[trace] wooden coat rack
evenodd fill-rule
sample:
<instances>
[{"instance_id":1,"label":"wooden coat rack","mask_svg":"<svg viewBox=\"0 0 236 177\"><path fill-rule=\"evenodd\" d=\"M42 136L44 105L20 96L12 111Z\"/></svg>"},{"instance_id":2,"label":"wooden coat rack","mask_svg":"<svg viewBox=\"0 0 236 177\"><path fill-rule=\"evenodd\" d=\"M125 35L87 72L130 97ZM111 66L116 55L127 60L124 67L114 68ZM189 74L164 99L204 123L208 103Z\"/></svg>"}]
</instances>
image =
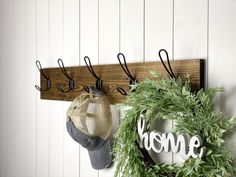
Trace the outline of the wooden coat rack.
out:
<instances>
[{"instance_id":1,"label":"wooden coat rack","mask_svg":"<svg viewBox=\"0 0 236 177\"><path fill-rule=\"evenodd\" d=\"M40 88L46 88L50 86L50 88L45 91L41 91L41 99L71 101L83 92L84 92L84 86L94 86L96 81L96 80L91 74L86 66L76 66L72 67L65 67L68 74L74 81L75 88L68 92L63 93L57 89L58 85L62 85L64 89L68 87L68 78L62 73L61 68L46 68L41 70L40 79ZM121 87L127 92L129 92L129 79L125 72L124 72L119 64L111 64L109 65L99 65L93 66L95 73L100 77L103 82L102 90L106 93L111 104L121 103L125 100L125 96L117 91L117 87ZM192 60L182 60L170 61L172 69L176 76L182 77L187 74L189 74L191 79L192 89L196 91L204 87L204 60L200 59L196 59ZM161 62L147 62L143 63L129 63L128 66L130 73L135 76L139 83L145 79L150 77L149 71L156 71L161 74L167 74L167 73ZM45 74L48 78L46 79L43 74Z\"/></svg>"}]
</instances>

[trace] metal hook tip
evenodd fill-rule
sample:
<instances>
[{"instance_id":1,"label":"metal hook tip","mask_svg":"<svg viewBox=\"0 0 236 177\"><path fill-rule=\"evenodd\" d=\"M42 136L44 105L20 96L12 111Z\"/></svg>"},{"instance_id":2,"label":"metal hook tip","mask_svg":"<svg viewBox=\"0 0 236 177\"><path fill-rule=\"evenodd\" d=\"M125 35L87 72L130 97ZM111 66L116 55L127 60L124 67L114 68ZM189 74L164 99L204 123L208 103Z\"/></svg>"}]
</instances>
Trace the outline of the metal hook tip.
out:
<instances>
[{"instance_id":1,"label":"metal hook tip","mask_svg":"<svg viewBox=\"0 0 236 177\"><path fill-rule=\"evenodd\" d=\"M62 89L64 88L60 85L58 85L57 88L60 92L65 93L69 92L73 89L69 88L68 90Z\"/></svg>"}]
</instances>

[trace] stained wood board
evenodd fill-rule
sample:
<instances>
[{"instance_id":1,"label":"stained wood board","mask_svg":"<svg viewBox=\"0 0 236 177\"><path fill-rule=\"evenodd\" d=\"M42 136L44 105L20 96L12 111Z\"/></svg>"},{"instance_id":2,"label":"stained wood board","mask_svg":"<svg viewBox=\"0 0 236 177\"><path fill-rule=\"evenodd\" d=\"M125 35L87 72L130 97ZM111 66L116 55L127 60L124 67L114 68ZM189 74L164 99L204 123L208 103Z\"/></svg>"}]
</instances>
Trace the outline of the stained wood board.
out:
<instances>
[{"instance_id":1,"label":"stained wood board","mask_svg":"<svg viewBox=\"0 0 236 177\"><path fill-rule=\"evenodd\" d=\"M84 91L83 86L94 86L96 81L89 71L86 66L74 66L72 67L65 67L69 75L74 79L76 84L76 88L70 92L64 93L60 92L57 88L58 85L62 85L64 88L68 87L68 80L62 73L60 68L45 68L44 71L49 78L52 82L52 87L47 91L41 93L41 99L54 100L72 101L76 97L80 95ZM110 64L108 65L98 65L92 66L95 72L103 81L103 90L106 94L111 104L121 103L125 100L126 96L122 95L117 91L116 87L122 87L128 94L129 90L129 79L119 64ZM193 91L196 91L204 87L204 60L200 59L196 59L192 60L182 60L170 61L172 69L175 75L183 78L188 74L190 75L192 88ZM167 74L161 62L147 62L143 63L129 63L128 66L131 74L135 76L139 83L145 79L151 77L149 71L156 71L161 74ZM46 81L41 75L41 88L46 88Z\"/></svg>"}]
</instances>

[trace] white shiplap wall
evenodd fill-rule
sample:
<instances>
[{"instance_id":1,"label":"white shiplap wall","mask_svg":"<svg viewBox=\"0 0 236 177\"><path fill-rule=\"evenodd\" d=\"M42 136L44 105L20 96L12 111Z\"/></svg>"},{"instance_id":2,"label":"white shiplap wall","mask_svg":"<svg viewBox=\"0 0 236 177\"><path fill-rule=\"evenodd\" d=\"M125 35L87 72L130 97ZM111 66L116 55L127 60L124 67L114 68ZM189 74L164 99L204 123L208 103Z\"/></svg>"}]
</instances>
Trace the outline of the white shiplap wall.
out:
<instances>
[{"instance_id":1,"label":"white shiplap wall","mask_svg":"<svg viewBox=\"0 0 236 177\"><path fill-rule=\"evenodd\" d=\"M84 65L83 56L88 55L94 64L117 63L116 54L121 51L126 55L128 62L141 62L158 60L157 53L160 48L166 48L173 59L200 58L206 59L207 65L207 86L224 86L226 92L216 99L216 108L230 115L236 114L236 84L234 70L236 63L235 57L236 43L236 24L235 20L236 12L236 0L230 0L109 0L0 0L0 78L1 82L0 99L0 177L112 177L114 172L115 168L98 171L92 169L86 150L82 148L71 139L65 129L65 112L70 103L68 102L40 100L39 94L34 88L34 84L39 82L39 74L35 66L35 58L39 59L44 67L50 67L57 66L57 59L61 57L66 65ZM116 107L112 106L114 133L119 123L119 112ZM169 162L179 162L178 156L168 154L163 158ZM236 149L235 135L228 142Z\"/></svg>"}]
</instances>

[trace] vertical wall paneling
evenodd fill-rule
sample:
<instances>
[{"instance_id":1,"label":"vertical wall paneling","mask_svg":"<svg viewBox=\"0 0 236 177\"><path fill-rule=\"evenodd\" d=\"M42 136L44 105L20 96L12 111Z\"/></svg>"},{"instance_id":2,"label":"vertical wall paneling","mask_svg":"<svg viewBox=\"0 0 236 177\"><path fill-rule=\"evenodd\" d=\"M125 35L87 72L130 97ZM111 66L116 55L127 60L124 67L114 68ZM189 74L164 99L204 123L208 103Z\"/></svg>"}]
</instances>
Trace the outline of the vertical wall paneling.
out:
<instances>
[{"instance_id":1,"label":"vertical wall paneling","mask_svg":"<svg viewBox=\"0 0 236 177\"><path fill-rule=\"evenodd\" d=\"M207 14L208 4L207 0L180 0L174 2L174 59L187 59L191 58L193 59L197 58L206 59L207 57Z\"/></svg>"},{"instance_id":2,"label":"vertical wall paneling","mask_svg":"<svg viewBox=\"0 0 236 177\"><path fill-rule=\"evenodd\" d=\"M35 74L31 74L35 72L34 62L35 60L35 45L36 47L35 40L35 0L25 0L24 3L25 4L24 15L25 22L24 23L24 38L25 36L24 45L24 50L25 70L24 74L25 80L24 93L25 107L24 114L25 112L24 122L23 120L25 134L24 153L24 158L26 162L24 164L24 172L23 177L35 177L36 175L36 132L36 91L32 83L36 83Z\"/></svg>"},{"instance_id":3,"label":"vertical wall paneling","mask_svg":"<svg viewBox=\"0 0 236 177\"><path fill-rule=\"evenodd\" d=\"M119 0L99 0L99 64L103 64L118 63L117 57L116 57L119 51Z\"/></svg>"},{"instance_id":4,"label":"vertical wall paneling","mask_svg":"<svg viewBox=\"0 0 236 177\"><path fill-rule=\"evenodd\" d=\"M98 64L99 60L98 43L98 13L99 1L97 0L92 1L84 0L80 0L80 26L80 57L80 61L81 65L85 65L84 62L84 56L89 56L92 64L94 65ZM81 146L80 151L80 176L83 177L83 176L90 177L97 177L98 175L98 171L93 169L91 165L87 150ZM89 72L88 70L88 74L90 74L92 78L93 77Z\"/></svg>"},{"instance_id":5,"label":"vertical wall paneling","mask_svg":"<svg viewBox=\"0 0 236 177\"><path fill-rule=\"evenodd\" d=\"M71 102L40 100L40 92L35 90L34 84L39 84L39 73L35 65L35 60L39 59L43 67L58 67L57 59L62 58L66 66L79 65L84 65L84 56L89 56L92 64L117 64L117 52L125 53L127 63L135 62L158 61L158 51L163 48L168 50L170 58L177 59L202 58L207 60L207 76L209 87L223 86L226 91L215 99L216 109L230 115L236 114L235 106L236 102L234 71L235 62L234 55L236 37L235 33L236 29L235 17L236 2L232 0L225 1L221 0L136 0L0 0L0 78L1 82L0 103L0 177L110 177L114 175L115 165L108 169L97 171L92 168L87 150L83 148L70 137L66 129L66 112ZM118 129L120 114L117 106L111 106L113 119L113 134ZM161 161L178 163L182 162L178 154L171 155L165 154L160 157ZM236 148L235 142L236 132L227 140L234 152ZM96 110L95 106L90 109Z\"/></svg>"},{"instance_id":6,"label":"vertical wall paneling","mask_svg":"<svg viewBox=\"0 0 236 177\"><path fill-rule=\"evenodd\" d=\"M172 47L173 43L172 39L173 29L173 0L165 0L167 1L159 0L146 0L145 3L145 61L159 61L158 51L163 48L167 50L169 54L169 55L171 59L172 53ZM157 161L172 163L172 154L171 152L169 153L165 153L159 154L151 153L152 156L157 156ZM162 121L164 129L158 131L170 131L172 127L172 121ZM154 127L154 129L157 129L161 127L159 127Z\"/></svg>"},{"instance_id":7,"label":"vertical wall paneling","mask_svg":"<svg viewBox=\"0 0 236 177\"><path fill-rule=\"evenodd\" d=\"M65 63L66 61L66 65L72 66L79 65L79 10L79 1L75 0L67 0L65 1L64 2L64 36L64 52L63 59ZM72 139L68 133L66 129L66 112L71 103L72 102L64 102L63 117L64 121L63 122L64 131L63 129L64 143L64 176L77 177L79 176L79 144Z\"/></svg>"},{"instance_id":8,"label":"vertical wall paneling","mask_svg":"<svg viewBox=\"0 0 236 177\"><path fill-rule=\"evenodd\" d=\"M165 0L167 1L159 0L145 0L145 54L145 61L159 61L158 51L163 48L167 50L169 54L169 55L171 59L172 53L172 40L173 34L172 36L173 30L173 0Z\"/></svg>"},{"instance_id":9,"label":"vertical wall paneling","mask_svg":"<svg viewBox=\"0 0 236 177\"><path fill-rule=\"evenodd\" d=\"M4 66L5 64L4 59L7 55L7 54L3 52L6 47L9 46L9 41L7 41L6 28L7 28L5 22L9 17L7 17L8 13L3 9L7 9L7 5L2 1L0 1L0 26L2 26L2 28L0 28L0 37L5 44L4 46L1 42L0 47L0 80L4 82L5 80L3 76L4 70L3 64ZM4 133L3 127L6 125L3 119L1 118L4 116L6 108L6 102L5 105L2 99L0 101L0 105L2 105L0 108L0 125L2 126L4 126L0 129L0 151L0 155L3 159L4 157L5 149L5 145L4 145L6 140L5 140L4 136L3 132ZM5 166L3 162L4 161L0 161L0 176L3 176L5 172L4 167L6 166L6 162L5 161ZM3 97L3 93L6 89L4 86L1 88L0 97ZM6 160L7 162L7 159Z\"/></svg>"},{"instance_id":10,"label":"vertical wall paneling","mask_svg":"<svg viewBox=\"0 0 236 177\"><path fill-rule=\"evenodd\" d=\"M80 23L81 25L80 30L81 28L80 34L81 38L80 40L81 46L80 48L81 52L80 57L81 55L80 61L81 59L81 65L85 65L84 60L84 56L89 56L92 64L98 64L98 16L98 2L100 1L96 0L92 1L80 0L81 7L79 8L81 9L80 16L81 21Z\"/></svg>"},{"instance_id":11,"label":"vertical wall paneling","mask_svg":"<svg viewBox=\"0 0 236 177\"><path fill-rule=\"evenodd\" d=\"M208 20L207 16L208 4L207 0L182 0L174 2L174 59L187 59L191 58L193 59L198 58L207 59L207 25ZM173 159L173 163L180 163L184 161L179 154L174 154Z\"/></svg>"},{"instance_id":12,"label":"vertical wall paneling","mask_svg":"<svg viewBox=\"0 0 236 177\"><path fill-rule=\"evenodd\" d=\"M12 62L13 55L13 51L12 47L13 41L12 37L13 27L13 0L6 1L0 1L0 27L1 25L0 32L0 40L1 38L0 47L0 54L1 82L5 84L1 84L1 114L0 118L1 124L0 133L1 131L0 139L1 137L0 144L0 154L1 158L0 169L0 176L14 176L13 171L11 170L14 166L14 162L13 158L9 158L9 154L15 155L13 150L14 146L14 140L15 135L13 126L14 118L12 108L12 104L14 100L14 97L5 98L6 95L10 95L14 90L13 83L11 82L14 77L12 74L8 74L7 78L5 73L9 72L8 68L10 68Z\"/></svg>"},{"instance_id":13,"label":"vertical wall paneling","mask_svg":"<svg viewBox=\"0 0 236 177\"><path fill-rule=\"evenodd\" d=\"M37 108L36 123L37 127L36 134L37 143L36 162L37 165L36 174L37 177L49 177L50 167L50 121L51 123L50 117L51 103L47 100L40 100L40 92L37 91ZM36 23L35 21L36 27L36 59L40 60L42 67L50 67L50 43L49 32L50 28L49 19L49 4L48 0L36 0ZM36 68L37 76L37 83L38 85L40 80L39 77L39 72ZM33 65L35 68L37 67Z\"/></svg>"},{"instance_id":14,"label":"vertical wall paneling","mask_svg":"<svg viewBox=\"0 0 236 177\"><path fill-rule=\"evenodd\" d=\"M215 87L224 86L225 92L219 95L216 100L216 106L218 110L230 115L235 115L236 113L235 104L236 106L236 87L235 74L234 72L236 63L235 60L235 56L236 44L235 46L236 37L235 33L236 27L236 23L234 19L236 14L236 2L232 0L227 1L227 2L219 0L214 1L210 0L209 27L209 77L208 79L209 87ZM236 144L236 132L229 138L229 143L235 154Z\"/></svg>"},{"instance_id":15,"label":"vertical wall paneling","mask_svg":"<svg viewBox=\"0 0 236 177\"><path fill-rule=\"evenodd\" d=\"M15 67L13 65L15 71L13 75L14 85L14 89L18 91L13 94L15 100L12 104L14 108L13 119L14 135L14 139L15 159L14 158L15 163L13 175L16 176L23 177L25 173L25 165L27 165L27 159L24 157L26 145L26 129L25 118L27 114L25 112L26 108L25 101L25 87L26 81L24 72L26 68L25 64L25 60L24 45L25 44L24 27L25 22L24 15L25 8L24 4L24 0L20 0L18 1L14 1L14 7L13 5L14 13L14 18L13 23L14 27L13 36L13 46L14 52L13 59L12 63L14 63ZM26 159L25 163L22 163L22 159Z\"/></svg>"},{"instance_id":16,"label":"vertical wall paneling","mask_svg":"<svg viewBox=\"0 0 236 177\"><path fill-rule=\"evenodd\" d=\"M127 62L134 62L143 61L144 56L143 51L144 51L143 36L143 30L144 20L143 22L144 16L144 0L121 0L120 3L120 41L121 51L126 57Z\"/></svg>"},{"instance_id":17,"label":"vertical wall paneling","mask_svg":"<svg viewBox=\"0 0 236 177\"><path fill-rule=\"evenodd\" d=\"M63 102L51 101L52 106L50 110L50 166L50 177L59 177L64 175L64 140L65 118L63 110ZM63 53L64 45L64 24L63 26L64 20L64 0L49 0L49 17L50 31L49 35L50 41L50 59L52 63L52 66L57 66L57 59L60 58L64 59L64 51ZM67 64L66 60L64 60L64 64Z\"/></svg>"},{"instance_id":18,"label":"vertical wall paneling","mask_svg":"<svg viewBox=\"0 0 236 177\"><path fill-rule=\"evenodd\" d=\"M99 0L99 64L117 63L117 59L116 57L119 51L119 0ZM115 105L111 105L113 130L111 136L115 133L118 127L119 123L119 114L118 107ZM99 171L99 177L108 177L113 176L115 169L115 164L113 164L110 168L102 170Z\"/></svg>"},{"instance_id":19,"label":"vertical wall paneling","mask_svg":"<svg viewBox=\"0 0 236 177\"><path fill-rule=\"evenodd\" d=\"M4 35L6 34L6 27L2 28L0 28L0 37L5 44L5 46L2 44L0 44L0 80L4 82L5 81L3 76L4 70L3 64L4 66L5 64L3 60L6 56L7 55L3 52L5 47L8 46L9 41L8 43L5 37L4 39ZM0 26L8 26L4 24L5 19L8 19L9 18L6 18L7 13L4 10L4 4L1 0L0 3ZM0 149L0 157L3 157L4 155L5 148L4 145L5 140L4 136L4 132L2 128L0 128ZM1 98L0 103L0 123L4 128L5 126L5 124L2 118L4 115L4 110L6 103L5 105L3 101ZM3 161L0 161L0 176L3 176L4 174L4 165ZM6 88L2 87L0 92L0 96L2 99L3 95L3 91L5 91L5 89ZM4 20L4 16L5 18Z\"/></svg>"},{"instance_id":20,"label":"vertical wall paneling","mask_svg":"<svg viewBox=\"0 0 236 177\"><path fill-rule=\"evenodd\" d=\"M79 19L79 1L77 0L64 0L64 59L67 61L68 65L79 65Z\"/></svg>"}]
</instances>

